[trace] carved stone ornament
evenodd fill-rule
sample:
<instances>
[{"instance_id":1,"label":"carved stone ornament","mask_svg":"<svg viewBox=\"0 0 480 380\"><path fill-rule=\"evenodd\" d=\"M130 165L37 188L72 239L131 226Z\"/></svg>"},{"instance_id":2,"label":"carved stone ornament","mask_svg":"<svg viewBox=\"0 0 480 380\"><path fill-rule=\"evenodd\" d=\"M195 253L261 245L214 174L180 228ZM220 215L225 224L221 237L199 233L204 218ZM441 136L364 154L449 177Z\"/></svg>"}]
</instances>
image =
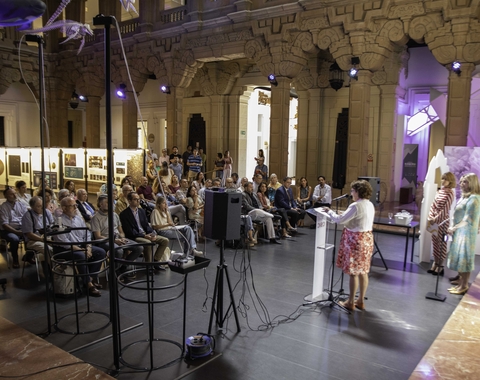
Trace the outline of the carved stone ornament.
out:
<instances>
[{"instance_id":1,"label":"carved stone ornament","mask_svg":"<svg viewBox=\"0 0 480 380\"><path fill-rule=\"evenodd\" d=\"M402 18L410 18L416 16L424 15L425 13L424 1L418 1L417 3L397 5L392 6L389 11L388 16L389 19Z\"/></svg>"},{"instance_id":2,"label":"carved stone ornament","mask_svg":"<svg viewBox=\"0 0 480 380\"><path fill-rule=\"evenodd\" d=\"M387 79L387 73L384 71L375 71L372 77L372 83L376 85L382 85L386 83Z\"/></svg>"}]
</instances>

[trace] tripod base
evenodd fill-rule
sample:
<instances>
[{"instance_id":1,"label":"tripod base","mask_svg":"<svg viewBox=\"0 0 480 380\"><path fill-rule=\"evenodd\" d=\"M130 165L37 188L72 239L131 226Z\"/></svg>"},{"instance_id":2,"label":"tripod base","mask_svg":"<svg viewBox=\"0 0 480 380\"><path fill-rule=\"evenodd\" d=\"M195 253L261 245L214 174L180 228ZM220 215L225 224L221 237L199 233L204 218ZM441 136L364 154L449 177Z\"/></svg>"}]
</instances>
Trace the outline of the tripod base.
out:
<instances>
[{"instance_id":1,"label":"tripod base","mask_svg":"<svg viewBox=\"0 0 480 380\"><path fill-rule=\"evenodd\" d=\"M304 301L310 302L313 303L321 301L325 301L328 300L329 296L327 292L323 292L321 293L315 297L312 297L313 294L310 294L304 297Z\"/></svg>"},{"instance_id":2,"label":"tripod base","mask_svg":"<svg viewBox=\"0 0 480 380\"><path fill-rule=\"evenodd\" d=\"M443 302L445 301L447 297L444 295L431 292L428 292L426 295L426 299L429 299L438 301Z\"/></svg>"}]
</instances>

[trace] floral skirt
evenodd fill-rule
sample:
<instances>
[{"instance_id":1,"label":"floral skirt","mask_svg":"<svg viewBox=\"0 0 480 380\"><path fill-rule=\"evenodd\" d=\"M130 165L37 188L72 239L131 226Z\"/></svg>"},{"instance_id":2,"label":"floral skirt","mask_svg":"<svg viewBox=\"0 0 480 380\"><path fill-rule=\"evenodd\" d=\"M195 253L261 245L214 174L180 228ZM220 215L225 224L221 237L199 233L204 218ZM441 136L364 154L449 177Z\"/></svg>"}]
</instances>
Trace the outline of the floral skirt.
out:
<instances>
[{"instance_id":1,"label":"floral skirt","mask_svg":"<svg viewBox=\"0 0 480 380\"><path fill-rule=\"evenodd\" d=\"M341 268L345 274L350 275L368 274L370 270L371 258L372 258L374 245L373 234L371 231L363 232L353 232L345 228L342 233L339 251L336 263L337 267Z\"/></svg>"}]
</instances>

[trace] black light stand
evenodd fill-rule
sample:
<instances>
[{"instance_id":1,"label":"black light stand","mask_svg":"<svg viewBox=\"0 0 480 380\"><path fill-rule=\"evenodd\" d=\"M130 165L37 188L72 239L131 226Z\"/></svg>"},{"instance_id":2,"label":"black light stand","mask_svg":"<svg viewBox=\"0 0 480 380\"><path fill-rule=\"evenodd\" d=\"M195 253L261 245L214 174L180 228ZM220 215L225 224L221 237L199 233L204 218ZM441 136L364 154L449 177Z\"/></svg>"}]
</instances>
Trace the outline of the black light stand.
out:
<instances>
[{"instance_id":1,"label":"black light stand","mask_svg":"<svg viewBox=\"0 0 480 380\"><path fill-rule=\"evenodd\" d=\"M109 247L115 247L113 208L113 193L112 189L113 185L113 156L112 133L111 101L111 26L114 25L114 16L97 15L92 21L95 26L103 25L105 30L104 47L105 92L106 100L106 123L107 177L108 200L109 204L108 213L109 236L108 241ZM119 333L118 286L115 271L115 256L113 253L110 258L109 284L110 296L110 315L112 327L112 334L114 365L116 369L109 372L112 376L116 376L120 367L120 344Z\"/></svg>"},{"instance_id":2,"label":"black light stand","mask_svg":"<svg viewBox=\"0 0 480 380\"><path fill-rule=\"evenodd\" d=\"M224 254L224 240L222 239L220 243L220 262L217 266L217 270L211 309L208 334L211 334L212 323L214 312L216 315L216 323L221 329L232 307L237 327L237 334L241 331L237 312L236 308L231 284L228 273L228 267L225 263ZM223 314L223 289L224 287L223 276L225 274L227 281L230 297L230 303L225 314ZM215 309L215 302L217 306Z\"/></svg>"},{"instance_id":3,"label":"black light stand","mask_svg":"<svg viewBox=\"0 0 480 380\"><path fill-rule=\"evenodd\" d=\"M44 90L44 64L43 45L44 41L40 35L26 35L24 39L28 42L33 42L38 44L39 66L39 106L40 128L41 165L42 197L43 201L45 198L45 167L44 120L44 100L43 96ZM45 276L47 316L47 332L39 335L43 337L48 336L51 332L50 300L49 288L50 278L49 270L45 270L44 273ZM43 206L42 214L45 232L43 241L44 245L44 258L45 266L48 266L49 248L47 242L47 233L46 235L47 227L46 208Z\"/></svg>"}]
</instances>

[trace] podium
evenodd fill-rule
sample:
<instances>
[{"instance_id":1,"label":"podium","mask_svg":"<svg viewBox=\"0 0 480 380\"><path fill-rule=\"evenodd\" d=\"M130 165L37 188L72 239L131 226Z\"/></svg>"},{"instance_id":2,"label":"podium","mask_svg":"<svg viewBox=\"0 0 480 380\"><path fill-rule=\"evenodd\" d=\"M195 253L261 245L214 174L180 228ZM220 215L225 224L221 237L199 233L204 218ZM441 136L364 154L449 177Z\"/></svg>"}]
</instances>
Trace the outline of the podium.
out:
<instances>
[{"instance_id":1,"label":"podium","mask_svg":"<svg viewBox=\"0 0 480 380\"><path fill-rule=\"evenodd\" d=\"M313 282L312 293L305 297L305 301L314 302L328 300L329 294L324 290L325 256L327 251L332 251L334 247L333 243L328 245L329 225L333 224L329 219L328 214L324 213L320 208L316 208L316 225L315 248L314 265Z\"/></svg>"}]
</instances>

